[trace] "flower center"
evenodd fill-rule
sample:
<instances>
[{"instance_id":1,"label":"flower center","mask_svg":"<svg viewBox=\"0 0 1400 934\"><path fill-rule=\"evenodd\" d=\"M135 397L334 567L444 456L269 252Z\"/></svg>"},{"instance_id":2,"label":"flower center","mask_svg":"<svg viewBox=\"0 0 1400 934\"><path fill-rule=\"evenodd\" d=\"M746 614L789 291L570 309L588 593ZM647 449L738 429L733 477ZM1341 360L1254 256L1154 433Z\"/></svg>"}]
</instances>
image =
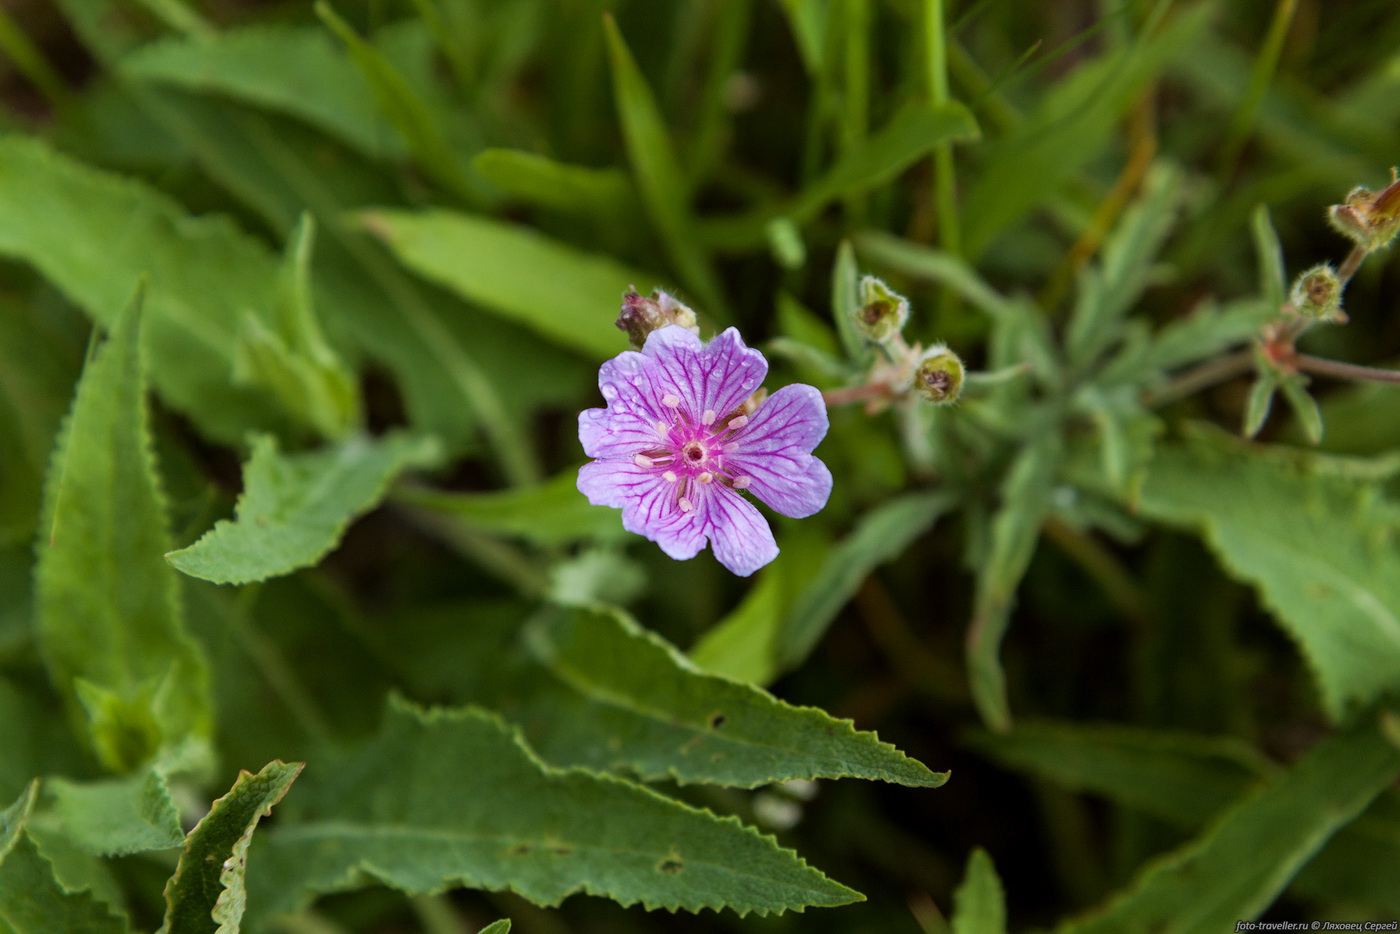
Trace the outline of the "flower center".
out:
<instances>
[{"instance_id":1,"label":"flower center","mask_svg":"<svg viewBox=\"0 0 1400 934\"><path fill-rule=\"evenodd\" d=\"M708 456L705 446L700 441L690 441L685 444L682 449L682 456L685 463L691 466L698 466L704 463Z\"/></svg>"},{"instance_id":2,"label":"flower center","mask_svg":"<svg viewBox=\"0 0 1400 934\"><path fill-rule=\"evenodd\" d=\"M736 433L748 423L749 418L737 412L723 420L717 419L713 411L707 410L697 426L687 416L678 411L671 422L659 421L655 427L661 445L633 456L636 465L659 474L661 480L673 486L673 503L684 513L696 508L697 492L713 482L734 490L744 490L751 484L751 478L736 473L727 458L739 449ZM679 408L679 397L669 393L661 402L669 408Z\"/></svg>"}]
</instances>

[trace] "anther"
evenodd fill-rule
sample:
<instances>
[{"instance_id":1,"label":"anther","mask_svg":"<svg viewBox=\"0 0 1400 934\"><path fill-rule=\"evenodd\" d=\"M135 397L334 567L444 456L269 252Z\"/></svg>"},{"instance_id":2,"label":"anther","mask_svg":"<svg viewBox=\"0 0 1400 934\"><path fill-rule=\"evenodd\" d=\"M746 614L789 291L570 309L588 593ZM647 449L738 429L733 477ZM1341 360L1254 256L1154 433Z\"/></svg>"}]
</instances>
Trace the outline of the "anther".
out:
<instances>
[{"instance_id":1,"label":"anther","mask_svg":"<svg viewBox=\"0 0 1400 934\"><path fill-rule=\"evenodd\" d=\"M751 484L753 478L746 476L742 476L734 478L732 485L734 489L741 490L748 488Z\"/></svg>"},{"instance_id":2,"label":"anther","mask_svg":"<svg viewBox=\"0 0 1400 934\"><path fill-rule=\"evenodd\" d=\"M633 460L635 464L640 467L647 468L654 466L654 461L649 457L643 454L635 454Z\"/></svg>"},{"instance_id":3,"label":"anther","mask_svg":"<svg viewBox=\"0 0 1400 934\"><path fill-rule=\"evenodd\" d=\"M694 506L690 500L682 496L678 501L679 508L684 512L688 512L693 510Z\"/></svg>"},{"instance_id":4,"label":"anther","mask_svg":"<svg viewBox=\"0 0 1400 934\"><path fill-rule=\"evenodd\" d=\"M677 395L669 393L663 396L661 401L664 406L671 408L677 408L679 405L681 400Z\"/></svg>"},{"instance_id":5,"label":"anther","mask_svg":"<svg viewBox=\"0 0 1400 934\"><path fill-rule=\"evenodd\" d=\"M747 425L750 420L748 416L741 415L731 419L727 424L727 428L731 430L737 430Z\"/></svg>"},{"instance_id":6,"label":"anther","mask_svg":"<svg viewBox=\"0 0 1400 934\"><path fill-rule=\"evenodd\" d=\"M678 478L676 474L672 470L667 470L662 475L663 479L669 482L676 482Z\"/></svg>"},{"instance_id":7,"label":"anther","mask_svg":"<svg viewBox=\"0 0 1400 934\"><path fill-rule=\"evenodd\" d=\"M701 420L702 425L709 426L715 422L717 416L715 410L706 410L703 414Z\"/></svg>"},{"instance_id":8,"label":"anther","mask_svg":"<svg viewBox=\"0 0 1400 934\"><path fill-rule=\"evenodd\" d=\"M714 480L713 474L707 471L702 473L695 477L696 482L704 484L708 484Z\"/></svg>"},{"instance_id":9,"label":"anther","mask_svg":"<svg viewBox=\"0 0 1400 934\"><path fill-rule=\"evenodd\" d=\"M722 446L722 451L727 454L732 454L738 451L739 447L739 444L735 442L730 442Z\"/></svg>"}]
</instances>

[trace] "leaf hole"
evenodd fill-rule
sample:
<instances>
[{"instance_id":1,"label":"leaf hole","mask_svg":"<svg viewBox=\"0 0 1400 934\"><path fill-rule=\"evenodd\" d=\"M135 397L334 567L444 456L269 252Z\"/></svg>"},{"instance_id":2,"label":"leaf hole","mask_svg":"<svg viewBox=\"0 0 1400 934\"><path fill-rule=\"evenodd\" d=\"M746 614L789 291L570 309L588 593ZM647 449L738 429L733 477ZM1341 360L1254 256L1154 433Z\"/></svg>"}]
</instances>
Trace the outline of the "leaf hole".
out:
<instances>
[{"instance_id":1,"label":"leaf hole","mask_svg":"<svg viewBox=\"0 0 1400 934\"><path fill-rule=\"evenodd\" d=\"M711 729L718 729L724 725L727 721L726 715L722 712L716 711L709 716L708 720L708 724Z\"/></svg>"}]
</instances>

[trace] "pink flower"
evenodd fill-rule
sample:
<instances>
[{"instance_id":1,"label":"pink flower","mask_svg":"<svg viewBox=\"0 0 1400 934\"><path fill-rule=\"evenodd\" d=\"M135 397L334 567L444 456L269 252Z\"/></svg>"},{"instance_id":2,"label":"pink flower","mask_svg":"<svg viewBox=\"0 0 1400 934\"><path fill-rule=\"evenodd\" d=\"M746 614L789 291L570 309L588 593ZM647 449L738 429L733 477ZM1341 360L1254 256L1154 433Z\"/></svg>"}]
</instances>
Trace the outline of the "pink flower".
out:
<instances>
[{"instance_id":1,"label":"pink flower","mask_svg":"<svg viewBox=\"0 0 1400 934\"><path fill-rule=\"evenodd\" d=\"M827 503L833 481L828 468L810 453L827 433L828 421L820 391L799 383L780 389L748 415L741 408L762 382L768 367L762 353L746 347L735 328L727 329L707 345L684 327L670 326L649 333L642 352L627 351L601 366L599 384L608 408L584 410L579 417L580 442L593 461L579 469L578 488L593 503L622 509L623 527L656 542L667 555L678 560L693 558L709 541L718 561L734 573L745 577L771 561L779 552L767 522L743 494L750 493L781 514L797 518L813 515Z\"/></svg>"}]
</instances>

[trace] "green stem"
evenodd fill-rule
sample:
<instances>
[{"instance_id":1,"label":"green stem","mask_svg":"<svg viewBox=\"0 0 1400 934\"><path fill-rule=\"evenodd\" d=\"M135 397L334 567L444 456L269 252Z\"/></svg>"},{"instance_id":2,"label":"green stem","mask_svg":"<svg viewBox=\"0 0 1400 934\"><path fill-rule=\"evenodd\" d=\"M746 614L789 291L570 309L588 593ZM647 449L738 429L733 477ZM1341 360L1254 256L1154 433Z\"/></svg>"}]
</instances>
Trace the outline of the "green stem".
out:
<instances>
[{"instance_id":1,"label":"green stem","mask_svg":"<svg viewBox=\"0 0 1400 934\"><path fill-rule=\"evenodd\" d=\"M1254 355L1252 349L1243 349L1227 355L1215 358L1179 375L1160 388L1145 393L1142 402L1149 407L1159 407L1186 397L1211 386L1249 372L1254 366Z\"/></svg>"}]
</instances>

